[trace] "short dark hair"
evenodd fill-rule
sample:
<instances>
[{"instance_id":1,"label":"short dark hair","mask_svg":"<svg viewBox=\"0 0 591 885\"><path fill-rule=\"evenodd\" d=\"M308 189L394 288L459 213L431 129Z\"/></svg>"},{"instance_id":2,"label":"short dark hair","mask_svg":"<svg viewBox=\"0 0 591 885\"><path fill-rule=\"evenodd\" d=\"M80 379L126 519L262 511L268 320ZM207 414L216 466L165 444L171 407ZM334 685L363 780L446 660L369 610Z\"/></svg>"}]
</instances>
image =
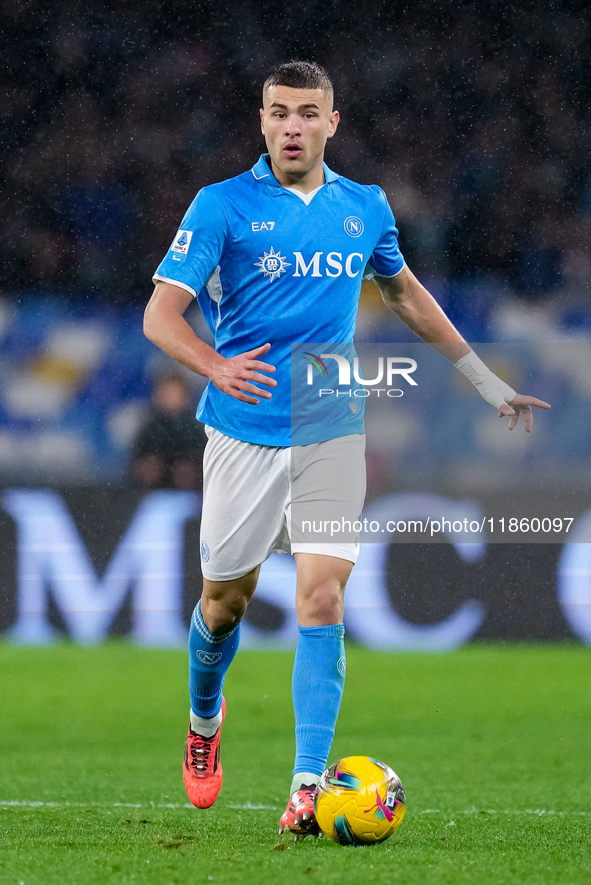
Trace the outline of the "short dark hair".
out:
<instances>
[{"instance_id":1,"label":"short dark hair","mask_svg":"<svg viewBox=\"0 0 591 885\"><path fill-rule=\"evenodd\" d=\"M297 89L323 89L332 99L333 95L333 86L327 71L315 62L292 60L278 66L272 71L264 82L263 93L271 86L285 86Z\"/></svg>"}]
</instances>

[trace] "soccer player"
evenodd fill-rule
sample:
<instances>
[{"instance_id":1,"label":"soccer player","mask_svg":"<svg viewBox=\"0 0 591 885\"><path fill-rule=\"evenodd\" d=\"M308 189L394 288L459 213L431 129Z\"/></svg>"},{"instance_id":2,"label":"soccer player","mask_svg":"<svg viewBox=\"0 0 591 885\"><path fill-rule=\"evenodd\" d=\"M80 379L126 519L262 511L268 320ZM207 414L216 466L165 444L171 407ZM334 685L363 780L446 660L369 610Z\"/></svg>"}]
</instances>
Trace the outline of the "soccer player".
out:
<instances>
[{"instance_id":1,"label":"soccer player","mask_svg":"<svg viewBox=\"0 0 591 885\"><path fill-rule=\"evenodd\" d=\"M538 399L519 395L486 368L403 261L391 209L380 187L359 185L332 172L323 162L326 141L338 130L339 114L333 107L333 88L327 73L316 64L300 61L280 65L264 82L261 126L268 151L246 173L200 190L190 206L168 252L154 276L155 290L145 312L144 330L148 338L183 365L210 379L196 413L209 435L204 458L204 496L201 532L203 594L193 613L189 637L190 723L182 772L188 795L195 807L208 808L216 801L222 782L220 735L225 714L224 677L238 649L240 622L255 591L261 563L276 549L294 553L297 570L296 607L300 627L292 679L296 751L289 801L279 826L299 836L319 833L314 816L313 791L327 763L341 701L345 674L343 610L345 586L359 550L356 537L326 543L300 536L294 527L293 506L327 504L356 519L361 512L365 488L362 473L364 450L363 408L339 398L333 409L293 418L291 345L326 341L346 349L352 343L362 278L373 276L388 307L425 341L441 350L514 428L523 412L527 432L532 428L532 406L550 407ZM182 316L196 297L215 339L215 349L200 339Z\"/></svg>"}]
</instances>

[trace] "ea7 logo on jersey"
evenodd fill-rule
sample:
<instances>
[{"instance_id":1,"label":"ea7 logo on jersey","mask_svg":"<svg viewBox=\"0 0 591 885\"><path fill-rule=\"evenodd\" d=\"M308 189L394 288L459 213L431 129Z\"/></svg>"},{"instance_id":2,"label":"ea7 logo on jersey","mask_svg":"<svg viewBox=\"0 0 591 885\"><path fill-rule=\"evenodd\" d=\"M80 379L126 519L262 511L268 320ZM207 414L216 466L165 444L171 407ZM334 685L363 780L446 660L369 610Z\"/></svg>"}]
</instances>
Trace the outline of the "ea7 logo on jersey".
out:
<instances>
[{"instance_id":1,"label":"ea7 logo on jersey","mask_svg":"<svg viewBox=\"0 0 591 885\"><path fill-rule=\"evenodd\" d=\"M264 231L272 231L275 226L276 221L265 221L261 222L252 222L251 226L253 232Z\"/></svg>"},{"instance_id":2,"label":"ea7 logo on jersey","mask_svg":"<svg viewBox=\"0 0 591 885\"><path fill-rule=\"evenodd\" d=\"M183 263L187 255L192 237L193 233L194 232L180 229L177 233L170 250L173 254L173 260Z\"/></svg>"}]
</instances>

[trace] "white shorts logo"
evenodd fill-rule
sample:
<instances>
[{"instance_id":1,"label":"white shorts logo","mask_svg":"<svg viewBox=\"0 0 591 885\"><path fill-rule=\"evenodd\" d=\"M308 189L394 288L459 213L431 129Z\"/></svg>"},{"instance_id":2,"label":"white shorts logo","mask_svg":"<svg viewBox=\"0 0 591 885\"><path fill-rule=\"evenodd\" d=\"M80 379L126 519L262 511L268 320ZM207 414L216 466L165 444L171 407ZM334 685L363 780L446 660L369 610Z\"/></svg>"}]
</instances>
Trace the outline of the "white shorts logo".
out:
<instances>
[{"instance_id":1,"label":"white shorts logo","mask_svg":"<svg viewBox=\"0 0 591 885\"><path fill-rule=\"evenodd\" d=\"M337 667L338 671L343 678L346 674L346 660L345 656L341 656L337 663Z\"/></svg>"},{"instance_id":2,"label":"white shorts logo","mask_svg":"<svg viewBox=\"0 0 591 885\"><path fill-rule=\"evenodd\" d=\"M207 543L204 539L201 543L201 558L203 562L208 562L210 558L210 551Z\"/></svg>"},{"instance_id":3,"label":"white shorts logo","mask_svg":"<svg viewBox=\"0 0 591 885\"><path fill-rule=\"evenodd\" d=\"M348 235L354 238L361 236L364 230L364 225L360 218L354 216L350 216L345 219L344 228Z\"/></svg>"},{"instance_id":4,"label":"white shorts logo","mask_svg":"<svg viewBox=\"0 0 591 885\"><path fill-rule=\"evenodd\" d=\"M209 652L205 650L197 650L196 655L199 661L205 665L212 666L219 662L222 657L222 652L215 653Z\"/></svg>"}]
</instances>

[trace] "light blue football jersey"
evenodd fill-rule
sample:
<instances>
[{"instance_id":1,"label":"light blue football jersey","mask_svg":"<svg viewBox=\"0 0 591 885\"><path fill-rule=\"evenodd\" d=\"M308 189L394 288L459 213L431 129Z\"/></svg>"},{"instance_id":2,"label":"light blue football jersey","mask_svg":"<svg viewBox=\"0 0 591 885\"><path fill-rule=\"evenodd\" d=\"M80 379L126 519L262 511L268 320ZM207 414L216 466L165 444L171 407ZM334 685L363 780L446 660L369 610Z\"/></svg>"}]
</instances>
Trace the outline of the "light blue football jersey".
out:
<instances>
[{"instance_id":1,"label":"light blue football jersey","mask_svg":"<svg viewBox=\"0 0 591 885\"><path fill-rule=\"evenodd\" d=\"M338 175L324 165L325 182L308 205L293 192L279 184L271 170L268 155L263 155L251 170L231 179L203 188L191 204L169 250L154 276L154 281L166 281L186 289L196 297L215 339L216 350L228 358L270 342L272 347L262 360L275 365L273 397L254 406L224 394L209 381L199 404L196 417L231 437L259 445L284 446L316 442L364 431L364 400L360 397L353 402L345 390L332 397L318 395L318 383L325 389L339 389L338 360L317 358L323 353L341 354L350 361L362 279L375 273L391 278L403 268L394 218L383 191L377 186L359 184ZM310 374L316 368L327 373L317 379Z\"/></svg>"}]
</instances>

